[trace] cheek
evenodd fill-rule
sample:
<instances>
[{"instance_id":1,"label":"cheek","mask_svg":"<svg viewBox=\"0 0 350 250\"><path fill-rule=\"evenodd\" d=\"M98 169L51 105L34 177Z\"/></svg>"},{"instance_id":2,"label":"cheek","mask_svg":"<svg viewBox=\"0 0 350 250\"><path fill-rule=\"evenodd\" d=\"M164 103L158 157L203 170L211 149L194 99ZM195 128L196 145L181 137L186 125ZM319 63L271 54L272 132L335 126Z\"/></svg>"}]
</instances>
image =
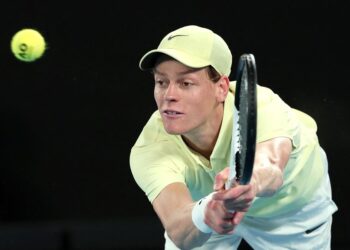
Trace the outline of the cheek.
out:
<instances>
[{"instance_id":1,"label":"cheek","mask_svg":"<svg viewBox=\"0 0 350 250\"><path fill-rule=\"evenodd\" d=\"M197 109L201 109L205 110L209 107L216 103L215 89L209 89L205 91L202 91L191 98L189 99L193 102L193 106Z\"/></svg>"},{"instance_id":2,"label":"cheek","mask_svg":"<svg viewBox=\"0 0 350 250\"><path fill-rule=\"evenodd\" d=\"M157 105L159 107L160 102L161 100L161 96L159 91L158 90L154 90L154 98Z\"/></svg>"}]
</instances>

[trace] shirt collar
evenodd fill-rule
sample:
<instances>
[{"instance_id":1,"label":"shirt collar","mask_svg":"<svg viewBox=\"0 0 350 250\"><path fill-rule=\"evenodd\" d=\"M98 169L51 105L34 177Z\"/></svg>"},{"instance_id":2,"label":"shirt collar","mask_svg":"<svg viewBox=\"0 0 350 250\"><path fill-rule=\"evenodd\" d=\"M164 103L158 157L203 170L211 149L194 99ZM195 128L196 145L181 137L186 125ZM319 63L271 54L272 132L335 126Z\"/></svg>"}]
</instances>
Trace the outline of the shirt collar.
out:
<instances>
[{"instance_id":1,"label":"shirt collar","mask_svg":"<svg viewBox=\"0 0 350 250\"><path fill-rule=\"evenodd\" d=\"M229 91L224 104L224 113L222 122L218 138L210 158L211 164L213 169L220 170L229 165L230 150L233 121L232 123L233 112L234 98L233 93L232 93L235 87L235 82L231 82L230 85L230 91ZM223 167L222 164L227 164Z\"/></svg>"}]
</instances>

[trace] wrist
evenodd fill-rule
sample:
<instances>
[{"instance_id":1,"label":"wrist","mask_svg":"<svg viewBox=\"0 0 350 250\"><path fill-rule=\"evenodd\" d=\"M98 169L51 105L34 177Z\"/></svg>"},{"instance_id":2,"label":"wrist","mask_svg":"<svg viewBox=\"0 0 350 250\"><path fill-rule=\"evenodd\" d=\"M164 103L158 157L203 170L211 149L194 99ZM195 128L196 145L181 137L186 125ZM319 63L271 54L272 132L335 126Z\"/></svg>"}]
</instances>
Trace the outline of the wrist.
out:
<instances>
[{"instance_id":1,"label":"wrist","mask_svg":"<svg viewBox=\"0 0 350 250\"><path fill-rule=\"evenodd\" d=\"M212 197L215 192L212 193L196 202L192 210L192 221L198 230L204 233L211 233L213 232L212 228L208 226L205 222L205 212L207 205L212 199Z\"/></svg>"},{"instance_id":2,"label":"wrist","mask_svg":"<svg viewBox=\"0 0 350 250\"><path fill-rule=\"evenodd\" d=\"M254 173L251 179L250 184L251 184L253 189L255 193L255 196L259 196L260 188L259 183L259 179L257 175L255 174Z\"/></svg>"}]
</instances>

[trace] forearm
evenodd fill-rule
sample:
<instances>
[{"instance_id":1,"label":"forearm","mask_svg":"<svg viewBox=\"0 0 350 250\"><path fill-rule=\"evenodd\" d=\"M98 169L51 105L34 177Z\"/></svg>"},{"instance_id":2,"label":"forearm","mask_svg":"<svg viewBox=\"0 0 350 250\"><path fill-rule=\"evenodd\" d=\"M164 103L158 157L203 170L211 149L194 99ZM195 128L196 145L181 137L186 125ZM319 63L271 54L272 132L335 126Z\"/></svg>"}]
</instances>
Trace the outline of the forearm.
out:
<instances>
[{"instance_id":1,"label":"forearm","mask_svg":"<svg viewBox=\"0 0 350 250\"><path fill-rule=\"evenodd\" d=\"M282 170L278 167L274 165L268 165L270 166L259 167L255 168L253 174L252 181L254 185L255 183L256 192L256 196L259 197L264 197L271 196L282 186L283 182L283 174Z\"/></svg>"},{"instance_id":2,"label":"forearm","mask_svg":"<svg viewBox=\"0 0 350 250\"><path fill-rule=\"evenodd\" d=\"M179 249L189 249L196 246L200 246L207 241L211 234L209 233L203 233L197 229L192 220L192 211L195 204L192 199L186 186L180 183L175 183L167 186L153 202L153 207L161 221L169 237Z\"/></svg>"},{"instance_id":3,"label":"forearm","mask_svg":"<svg viewBox=\"0 0 350 250\"><path fill-rule=\"evenodd\" d=\"M189 249L200 246L207 241L211 234L209 233L203 233L193 224L192 219L192 210L194 206L194 203L187 205L183 208L176 211L172 216L171 220L167 220L167 225L165 225L165 229L168 235L178 248L183 249Z\"/></svg>"},{"instance_id":4,"label":"forearm","mask_svg":"<svg viewBox=\"0 0 350 250\"><path fill-rule=\"evenodd\" d=\"M282 186L283 182L283 172L285 167L287 163L292 149L292 145L290 139L282 137L280 137L264 142L258 144L256 153L255 158L253 174L252 183L255 184L256 194L257 197L271 196Z\"/></svg>"}]
</instances>

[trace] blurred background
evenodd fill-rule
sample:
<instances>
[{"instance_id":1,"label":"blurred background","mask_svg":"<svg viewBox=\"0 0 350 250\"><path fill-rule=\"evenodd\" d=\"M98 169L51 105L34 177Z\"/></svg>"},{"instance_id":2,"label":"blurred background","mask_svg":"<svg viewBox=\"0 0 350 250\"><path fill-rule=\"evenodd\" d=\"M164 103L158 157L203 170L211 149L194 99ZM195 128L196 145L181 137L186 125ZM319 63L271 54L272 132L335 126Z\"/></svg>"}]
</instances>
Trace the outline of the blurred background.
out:
<instances>
[{"instance_id":1,"label":"blurred background","mask_svg":"<svg viewBox=\"0 0 350 250\"><path fill-rule=\"evenodd\" d=\"M178 1L174 2L132 1L124 2L100 1L96 2L74 1L70 3L16 0L3 3L0 10L0 115L0 249L163 249L163 229L146 197L133 180L129 166L129 152L143 126L156 107L153 98L153 84L151 75L138 69L139 60L145 52L158 46L161 38L172 30L185 25L194 24L212 29L226 40L234 56L231 80L235 79L235 70L238 57L244 53L254 53L257 62L259 83L271 88L292 106L312 115L318 123L318 133L320 142L328 154L331 180L333 184L333 196L340 210L334 215L332 249L347 249L349 230L348 178L347 153L348 134L345 126L349 123L347 107L349 97L342 74L345 67L338 62L336 56L344 42L332 25L329 16L345 17L344 8L334 9L327 0L312 2L281 1L277 4L227 1ZM21 62L14 57L10 50L11 37L21 28L35 28L45 37L48 48L43 57L32 63ZM240 249L249 249L244 243Z\"/></svg>"}]
</instances>

